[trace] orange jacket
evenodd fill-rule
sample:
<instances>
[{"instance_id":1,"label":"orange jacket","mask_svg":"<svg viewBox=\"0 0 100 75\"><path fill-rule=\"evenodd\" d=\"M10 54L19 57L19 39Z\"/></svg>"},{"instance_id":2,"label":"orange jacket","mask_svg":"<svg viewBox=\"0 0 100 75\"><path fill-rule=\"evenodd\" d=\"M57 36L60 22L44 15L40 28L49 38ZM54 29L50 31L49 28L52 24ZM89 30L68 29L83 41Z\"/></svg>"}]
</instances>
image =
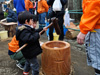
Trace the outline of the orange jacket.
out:
<instances>
[{"instance_id":1,"label":"orange jacket","mask_svg":"<svg viewBox=\"0 0 100 75\"><path fill-rule=\"evenodd\" d=\"M12 42L8 43L9 50L13 52L16 52L19 48L19 41L16 40L16 36L14 36L11 41Z\"/></svg>"},{"instance_id":2,"label":"orange jacket","mask_svg":"<svg viewBox=\"0 0 100 75\"><path fill-rule=\"evenodd\" d=\"M33 8L33 3L29 0L25 0L25 8L28 12L29 10L29 8Z\"/></svg>"},{"instance_id":3,"label":"orange jacket","mask_svg":"<svg viewBox=\"0 0 100 75\"><path fill-rule=\"evenodd\" d=\"M40 0L39 2L38 0L38 7L37 12L40 13L48 12L49 7L47 3L48 2L44 0Z\"/></svg>"},{"instance_id":4,"label":"orange jacket","mask_svg":"<svg viewBox=\"0 0 100 75\"><path fill-rule=\"evenodd\" d=\"M100 0L83 0L83 5L82 6L83 10L83 14L81 18L80 25L80 30L83 34L87 34L88 32L93 30L96 29L100 29Z\"/></svg>"}]
</instances>

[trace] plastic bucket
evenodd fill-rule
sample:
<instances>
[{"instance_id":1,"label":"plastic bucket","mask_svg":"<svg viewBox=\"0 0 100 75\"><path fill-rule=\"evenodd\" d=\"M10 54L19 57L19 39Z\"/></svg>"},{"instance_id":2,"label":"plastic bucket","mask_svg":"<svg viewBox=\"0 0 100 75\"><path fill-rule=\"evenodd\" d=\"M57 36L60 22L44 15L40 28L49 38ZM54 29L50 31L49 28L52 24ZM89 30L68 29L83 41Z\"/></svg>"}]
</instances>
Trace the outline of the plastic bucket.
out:
<instances>
[{"instance_id":1,"label":"plastic bucket","mask_svg":"<svg viewBox=\"0 0 100 75\"><path fill-rule=\"evenodd\" d=\"M68 30L64 25L63 28L64 35L65 37L66 33Z\"/></svg>"},{"instance_id":2,"label":"plastic bucket","mask_svg":"<svg viewBox=\"0 0 100 75\"><path fill-rule=\"evenodd\" d=\"M59 37L60 36L55 33L53 33L53 39L54 41L58 41Z\"/></svg>"},{"instance_id":3,"label":"plastic bucket","mask_svg":"<svg viewBox=\"0 0 100 75\"><path fill-rule=\"evenodd\" d=\"M8 37L8 31L0 31L0 38L1 40L9 38Z\"/></svg>"}]
</instances>

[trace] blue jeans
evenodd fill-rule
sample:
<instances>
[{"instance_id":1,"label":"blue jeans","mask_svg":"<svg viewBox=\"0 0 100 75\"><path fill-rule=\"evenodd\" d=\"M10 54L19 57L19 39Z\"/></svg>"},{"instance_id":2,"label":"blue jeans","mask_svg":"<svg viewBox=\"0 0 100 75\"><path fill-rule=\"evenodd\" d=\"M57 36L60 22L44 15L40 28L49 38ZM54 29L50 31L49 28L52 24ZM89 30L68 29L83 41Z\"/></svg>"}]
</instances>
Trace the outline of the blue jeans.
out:
<instances>
[{"instance_id":1,"label":"blue jeans","mask_svg":"<svg viewBox=\"0 0 100 75\"><path fill-rule=\"evenodd\" d=\"M43 13L39 14L39 24L45 24L45 21L46 13Z\"/></svg>"},{"instance_id":2,"label":"blue jeans","mask_svg":"<svg viewBox=\"0 0 100 75\"><path fill-rule=\"evenodd\" d=\"M32 15L33 13L33 9L30 8L29 11Z\"/></svg>"},{"instance_id":3,"label":"blue jeans","mask_svg":"<svg viewBox=\"0 0 100 75\"><path fill-rule=\"evenodd\" d=\"M32 75L39 75L39 64L37 60L37 57L33 57L32 59L26 59L24 70L24 72L29 72L30 70L31 68L32 70Z\"/></svg>"}]
</instances>

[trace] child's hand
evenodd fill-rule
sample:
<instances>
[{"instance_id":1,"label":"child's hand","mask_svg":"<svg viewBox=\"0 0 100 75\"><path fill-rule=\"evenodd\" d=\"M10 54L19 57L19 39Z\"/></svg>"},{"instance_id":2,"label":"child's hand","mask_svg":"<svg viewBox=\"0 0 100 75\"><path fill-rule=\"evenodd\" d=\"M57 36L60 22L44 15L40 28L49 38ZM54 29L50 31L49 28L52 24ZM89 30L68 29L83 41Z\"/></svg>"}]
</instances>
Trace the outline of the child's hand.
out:
<instances>
[{"instance_id":1,"label":"child's hand","mask_svg":"<svg viewBox=\"0 0 100 75\"><path fill-rule=\"evenodd\" d=\"M45 26L41 32L39 32L39 36L40 35L45 31L47 31L48 28L46 27Z\"/></svg>"},{"instance_id":2,"label":"child's hand","mask_svg":"<svg viewBox=\"0 0 100 75\"><path fill-rule=\"evenodd\" d=\"M44 31L48 31L46 30L49 28L45 27L43 29Z\"/></svg>"}]
</instances>

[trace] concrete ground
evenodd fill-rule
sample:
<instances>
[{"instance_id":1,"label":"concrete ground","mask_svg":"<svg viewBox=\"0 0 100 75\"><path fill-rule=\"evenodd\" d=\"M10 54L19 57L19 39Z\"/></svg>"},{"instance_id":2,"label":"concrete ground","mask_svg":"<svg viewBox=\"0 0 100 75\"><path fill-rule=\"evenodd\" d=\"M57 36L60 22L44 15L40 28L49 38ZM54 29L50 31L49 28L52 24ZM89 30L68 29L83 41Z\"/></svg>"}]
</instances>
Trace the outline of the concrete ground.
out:
<instances>
[{"instance_id":1,"label":"concrete ground","mask_svg":"<svg viewBox=\"0 0 100 75\"><path fill-rule=\"evenodd\" d=\"M69 42L71 45L71 63L73 68L73 72L74 74L72 75L94 75L94 71L93 68L87 66L86 61L86 53L84 51L78 50L79 48L78 49L76 45L76 47L73 45L71 44L75 42L75 40L73 41L72 39L71 42ZM10 40L5 40L7 41L0 41L0 75L22 75L22 73L23 71L16 67L16 62L14 60L10 59L10 57L8 55L8 42L10 42ZM41 36L40 41L46 42L47 41L47 37L45 33L44 35ZM38 56L39 63L42 63L40 62L41 60L41 55ZM66 41L66 38L63 40Z\"/></svg>"}]
</instances>

